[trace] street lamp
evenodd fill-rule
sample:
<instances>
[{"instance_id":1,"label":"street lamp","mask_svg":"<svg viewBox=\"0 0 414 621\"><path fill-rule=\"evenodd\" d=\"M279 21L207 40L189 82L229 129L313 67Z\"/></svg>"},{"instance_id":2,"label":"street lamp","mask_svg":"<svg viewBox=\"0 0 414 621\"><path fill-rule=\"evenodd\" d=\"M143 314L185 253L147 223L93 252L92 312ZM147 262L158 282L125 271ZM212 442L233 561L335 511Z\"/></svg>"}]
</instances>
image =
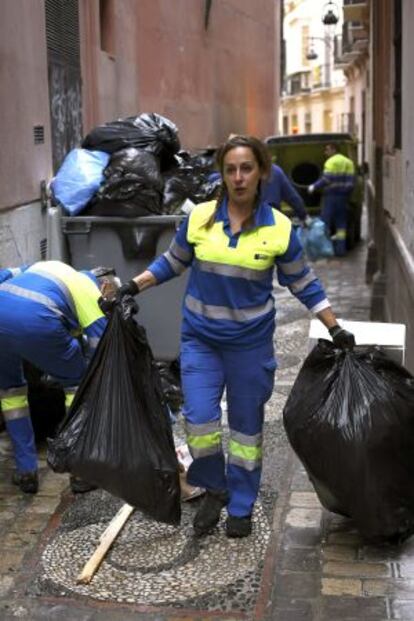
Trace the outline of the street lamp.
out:
<instances>
[{"instance_id":1,"label":"street lamp","mask_svg":"<svg viewBox=\"0 0 414 621\"><path fill-rule=\"evenodd\" d=\"M325 86L330 86L331 78L331 59L330 57L333 51L332 42L329 36L323 36L325 37L311 36L307 38L310 42L310 46L305 58L309 60L315 60L318 58L318 54L315 50L314 45L314 41L322 41L325 46Z\"/></svg>"},{"instance_id":2,"label":"street lamp","mask_svg":"<svg viewBox=\"0 0 414 621\"><path fill-rule=\"evenodd\" d=\"M322 23L327 26L332 25L336 25L339 20L339 10L336 4L331 0L324 5L323 10Z\"/></svg>"}]
</instances>

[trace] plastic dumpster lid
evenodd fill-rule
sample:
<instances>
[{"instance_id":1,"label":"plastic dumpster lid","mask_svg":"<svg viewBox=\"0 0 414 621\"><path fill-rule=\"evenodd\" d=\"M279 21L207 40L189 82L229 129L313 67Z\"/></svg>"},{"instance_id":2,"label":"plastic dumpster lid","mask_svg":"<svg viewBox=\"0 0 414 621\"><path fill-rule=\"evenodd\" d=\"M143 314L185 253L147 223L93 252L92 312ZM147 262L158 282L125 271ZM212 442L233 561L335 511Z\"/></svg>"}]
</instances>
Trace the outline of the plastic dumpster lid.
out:
<instances>
[{"instance_id":1,"label":"plastic dumpster lid","mask_svg":"<svg viewBox=\"0 0 414 621\"><path fill-rule=\"evenodd\" d=\"M346 141L351 142L355 142L355 139L348 133L317 133L313 134L298 134L292 135L270 136L264 139L265 144L270 145L274 144L305 143L311 143L316 142L320 143L341 142Z\"/></svg>"}]
</instances>

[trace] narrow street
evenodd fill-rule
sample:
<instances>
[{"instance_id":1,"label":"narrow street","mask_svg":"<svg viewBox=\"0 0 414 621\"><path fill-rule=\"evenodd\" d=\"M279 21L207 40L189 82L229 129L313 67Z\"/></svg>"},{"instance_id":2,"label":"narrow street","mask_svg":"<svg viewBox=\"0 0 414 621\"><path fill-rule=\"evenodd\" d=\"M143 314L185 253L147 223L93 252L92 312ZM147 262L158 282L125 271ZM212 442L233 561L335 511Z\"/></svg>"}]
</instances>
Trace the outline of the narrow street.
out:
<instances>
[{"instance_id":1,"label":"narrow street","mask_svg":"<svg viewBox=\"0 0 414 621\"><path fill-rule=\"evenodd\" d=\"M45 461L45 448L41 448L41 477L39 495L32 497L22 495L10 482L12 464L9 442L5 432L0 437L1 462L0 486L2 554L0 562L0 618L5 621L10 619L51 620L208 619L271 619L275 621L350 621L360 619L380 621L395 619L409 621L414 618L413 544L410 540L401 547L374 547L365 545L349 520L323 510L301 465L289 446L283 429L282 414L284 403L307 352L309 323L308 312L288 292L276 287L278 310L277 348L279 367L273 396L267 407L265 439L265 464L260 501L255 510L253 535L245 540L227 540L221 522L215 533L201 540L193 537L191 523L198 501L183 504L182 525L178 528L154 523L137 513L132 516L90 585L76 585L76 577L98 543L99 537L122 503L100 489L76 498L69 492L67 475L57 475L49 470ZM369 290L364 281L366 247L364 241L345 259L322 260L313 265L323 282L338 318L368 320ZM184 438L179 420L174 429L177 443Z\"/></svg>"}]
</instances>

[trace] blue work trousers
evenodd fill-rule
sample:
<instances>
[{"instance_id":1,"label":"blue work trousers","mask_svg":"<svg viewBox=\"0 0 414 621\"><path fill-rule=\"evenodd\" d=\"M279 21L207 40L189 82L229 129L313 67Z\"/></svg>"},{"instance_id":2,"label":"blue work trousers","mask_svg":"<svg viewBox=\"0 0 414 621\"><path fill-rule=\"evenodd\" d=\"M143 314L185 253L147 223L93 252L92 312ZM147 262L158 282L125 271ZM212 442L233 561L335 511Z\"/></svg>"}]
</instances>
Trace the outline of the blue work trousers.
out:
<instances>
[{"instance_id":1,"label":"blue work trousers","mask_svg":"<svg viewBox=\"0 0 414 621\"><path fill-rule=\"evenodd\" d=\"M340 194L329 194L324 197L323 204L323 208L321 214L321 218L325 223L330 235L334 229L335 230L335 234L332 240L335 254L337 256L344 256L346 253L346 237L347 221L348 195Z\"/></svg>"},{"instance_id":2,"label":"blue work trousers","mask_svg":"<svg viewBox=\"0 0 414 621\"><path fill-rule=\"evenodd\" d=\"M258 442L261 450L261 439L264 417L264 406L272 394L276 365L272 341L249 350L223 350L196 339L185 337L182 343L180 363L184 398L184 414L187 424L194 428L203 426L207 428L221 420L221 400L225 388L227 403L227 412L231 443L232 437L245 443L248 451L250 443L256 451ZM261 459L252 465L242 459L237 464L229 458L227 465L221 445L212 454L195 458L189 469L187 478L190 484L212 490L227 490L229 494L228 511L230 515L241 517L250 515L258 494L261 474Z\"/></svg>"},{"instance_id":3,"label":"blue work trousers","mask_svg":"<svg viewBox=\"0 0 414 621\"><path fill-rule=\"evenodd\" d=\"M13 389L24 387L26 383L23 370L23 359L66 384L77 385L86 369L86 362L79 343L64 325L60 317L38 302L16 296L0 290L0 397L4 398L13 393ZM8 419L5 412L6 425L13 444L17 470L21 472L32 471L37 468L36 450L33 430L28 409L27 414L17 419Z\"/></svg>"}]
</instances>

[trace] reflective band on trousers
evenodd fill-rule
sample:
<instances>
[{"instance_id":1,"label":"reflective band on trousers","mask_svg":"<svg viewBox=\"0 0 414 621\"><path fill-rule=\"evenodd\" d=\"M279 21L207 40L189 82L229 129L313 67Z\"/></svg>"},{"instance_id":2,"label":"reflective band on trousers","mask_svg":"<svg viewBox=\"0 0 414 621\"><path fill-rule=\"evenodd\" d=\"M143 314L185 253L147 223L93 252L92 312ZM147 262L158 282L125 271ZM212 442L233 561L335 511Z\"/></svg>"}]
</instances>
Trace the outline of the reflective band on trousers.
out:
<instances>
[{"instance_id":1,"label":"reflective band on trousers","mask_svg":"<svg viewBox=\"0 0 414 621\"><path fill-rule=\"evenodd\" d=\"M10 410L16 409L23 408L27 407L28 403L27 395L17 395L13 396L7 397L1 399L2 407L2 412L4 413Z\"/></svg>"},{"instance_id":2,"label":"reflective band on trousers","mask_svg":"<svg viewBox=\"0 0 414 621\"><path fill-rule=\"evenodd\" d=\"M264 304L260 306L238 309L223 306L209 305L205 304L199 300L188 294L185 298L185 306L191 311L200 314L209 319L228 320L242 322L253 320L262 316L273 310L274 306L274 301L272 297Z\"/></svg>"},{"instance_id":3,"label":"reflective band on trousers","mask_svg":"<svg viewBox=\"0 0 414 621\"><path fill-rule=\"evenodd\" d=\"M27 384L16 388L0 389L0 399L6 399L15 396L27 396L28 390Z\"/></svg>"},{"instance_id":4,"label":"reflective band on trousers","mask_svg":"<svg viewBox=\"0 0 414 621\"><path fill-rule=\"evenodd\" d=\"M3 411L3 416L6 421L16 420L19 419L26 418L30 418L29 408L27 405L26 407L13 409L11 410Z\"/></svg>"},{"instance_id":5,"label":"reflective band on trousers","mask_svg":"<svg viewBox=\"0 0 414 621\"><path fill-rule=\"evenodd\" d=\"M62 316L63 314L52 299L45 295L37 292L32 291L16 285L7 282L0 284L0 291L5 291L14 295L37 302L47 307L53 312L59 316Z\"/></svg>"},{"instance_id":6,"label":"reflective band on trousers","mask_svg":"<svg viewBox=\"0 0 414 621\"><path fill-rule=\"evenodd\" d=\"M65 395L65 405L68 409L71 406L75 396L75 392L71 392L71 393L66 392Z\"/></svg>"},{"instance_id":7,"label":"reflective band on trousers","mask_svg":"<svg viewBox=\"0 0 414 621\"><path fill-rule=\"evenodd\" d=\"M272 274L274 267L258 270L232 265L224 264L216 262L200 260L198 259L195 263L198 268L202 271L230 277L241 278L248 280L260 281L266 278Z\"/></svg>"},{"instance_id":8,"label":"reflective band on trousers","mask_svg":"<svg viewBox=\"0 0 414 621\"><path fill-rule=\"evenodd\" d=\"M337 230L335 234L332 239L335 240L345 240L346 238L346 229L337 229Z\"/></svg>"},{"instance_id":9,"label":"reflective band on trousers","mask_svg":"<svg viewBox=\"0 0 414 621\"><path fill-rule=\"evenodd\" d=\"M16 395L8 397L1 399L1 403L2 411L5 420L14 420L29 417L28 400L26 395Z\"/></svg>"},{"instance_id":10,"label":"reflective band on trousers","mask_svg":"<svg viewBox=\"0 0 414 621\"><path fill-rule=\"evenodd\" d=\"M220 421L212 421L212 422L200 424L193 424L186 422L185 428L187 439L187 443L189 447L191 455L195 458L203 457L222 452L222 431Z\"/></svg>"},{"instance_id":11,"label":"reflective band on trousers","mask_svg":"<svg viewBox=\"0 0 414 621\"><path fill-rule=\"evenodd\" d=\"M240 443L233 439L230 439L228 451L229 453L229 463L237 465L249 471L256 469L261 465L262 459L262 449L261 444L258 446L247 446Z\"/></svg>"}]
</instances>

